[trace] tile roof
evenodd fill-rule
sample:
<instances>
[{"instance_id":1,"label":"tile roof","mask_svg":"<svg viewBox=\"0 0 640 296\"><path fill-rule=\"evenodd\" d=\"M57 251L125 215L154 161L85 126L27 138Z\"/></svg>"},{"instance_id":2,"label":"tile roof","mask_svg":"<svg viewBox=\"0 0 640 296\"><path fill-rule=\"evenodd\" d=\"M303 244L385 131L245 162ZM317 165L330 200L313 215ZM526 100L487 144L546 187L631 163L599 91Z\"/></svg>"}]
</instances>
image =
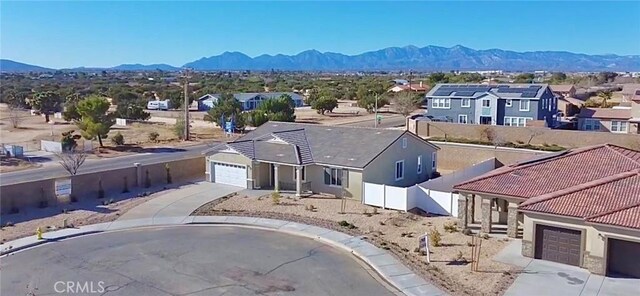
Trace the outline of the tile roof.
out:
<instances>
[{"instance_id":1,"label":"tile roof","mask_svg":"<svg viewBox=\"0 0 640 296\"><path fill-rule=\"evenodd\" d=\"M625 227L640 228L640 152L608 144L577 149L545 156L497 169L487 174L454 186L456 190L481 194L481 193L525 199L519 206L519 210L581 218L592 223L601 223Z\"/></svg>"},{"instance_id":2,"label":"tile roof","mask_svg":"<svg viewBox=\"0 0 640 296\"><path fill-rule=\"evenodd\" d=\"M640 168L640 152L612 145L601 145L581 148L545 156L529 161L506 166L484 175L454 186L456 190L509 196L526 199L550 193L570 187Z\"/></svg>"},{"instance_id":3,"label":"tile roof","mask_svg":"<svg viewBox=\"0 0 640 296\"><path fill-rule=\"evenodd\" d=\"M554 92L570 92L572 88L576 89L575 88L573 84L566 84L564 85L550 85L551 90Z\"/></svg>"},{"instance_id":4,"label":"tile roof","mask_svg":"<svg viewBox=\"0 0 640 296\"><path fill-rule=\"evenodd\" d=\"M562 97L558 99L561 100L562 100L579 107L582 107L585 102L576 98L570 97Z\"/></svg>"},{"instance_id":5,"label":"tile roof","mask_svg":"<svg viewBox=\"0 0 640 296\"><path fill-rule=\"evenodd\" d=\"M268 122L233 142L219 145L204 152L209 154L221 151L229 147L251 159L269 161L291 164L308 164L315 163L348 167L363 168L367 165L389 146L404 135L414 136L403 130L397 130L333 126L280 122ZM420 139L424 144L439 149L432 144Z\"/></svg>"},{"instance_id":6,"label":"tile roof","mask_svg":"<svg viewBox=\"0 0 640 296\"><path fill-rule=\"evenodd\" d=\"M631 110L627 109L600 108L582 108L577 117L584 118L592 118L613 119L631 119Z\"/></svg>"}]
</instances>

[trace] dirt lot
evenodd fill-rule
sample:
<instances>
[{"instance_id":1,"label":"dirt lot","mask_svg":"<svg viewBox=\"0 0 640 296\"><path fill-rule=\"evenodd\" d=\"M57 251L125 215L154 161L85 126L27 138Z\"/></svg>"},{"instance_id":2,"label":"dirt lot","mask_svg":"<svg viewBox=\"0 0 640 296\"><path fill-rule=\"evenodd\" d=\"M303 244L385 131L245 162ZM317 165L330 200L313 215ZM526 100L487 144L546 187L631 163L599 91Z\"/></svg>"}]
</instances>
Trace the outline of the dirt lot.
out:
<instances>
[{"instance_id":1,"label":"dirt lot","mask_svg":"<svg viewBox=\"0 0 640 296\"><path fill-rule=\"evenodd\" d=\"M512 266L493 261L490 259L507 245L508 240L491 237L483 239L478 272L472 272L467 261L471 259L471 237L458 232L446 232L443 226L455 224L455 218L447 217L430 217L395 211L377 209L364 205L357 201L347 200L345 214L340 214L341 200L326 196L316 196L299 199L284 195L276 206L270 196L257 197L235 196L206 205L197 210L193 215L214 215L228 213L246 214L267 213L307 217L311 220L339 222L343 220L356 226L358 231L370 237L374 243L383 248L394 247L401 253L398 257L410 266L416 262L422 263L426 259L415 250L418 246L418 237L434 229L441 233L441 246L431 248L431 264L424 269L430 269L442 274L437 281L450 292L457 295L493 295L502 294L514 278L513 274L516 270ZM308 210L312 204L315 210Z\"/></svg>"},{"instance_id":2,"label":"dirt lot","mask_svg":"<svg viewBox=\"0 0 640 296\"><path fill-rule=\"evenodd\" d=\"M77 226L94 224L113 221L132 208L145 202L157 196L158 195L148 195L143 197L113 199L109 198L82 201L63 205L59 205L41 209L37 208L33 208L24 210L19 213L2 215L1 220L2 225L1 232L2 243L35 234L35 230L40 227L45 231L51 231L63 227L63 220L67 220L68 225ZM103 202L110 203L103 206Z\"/></svg>"}]
</instances>

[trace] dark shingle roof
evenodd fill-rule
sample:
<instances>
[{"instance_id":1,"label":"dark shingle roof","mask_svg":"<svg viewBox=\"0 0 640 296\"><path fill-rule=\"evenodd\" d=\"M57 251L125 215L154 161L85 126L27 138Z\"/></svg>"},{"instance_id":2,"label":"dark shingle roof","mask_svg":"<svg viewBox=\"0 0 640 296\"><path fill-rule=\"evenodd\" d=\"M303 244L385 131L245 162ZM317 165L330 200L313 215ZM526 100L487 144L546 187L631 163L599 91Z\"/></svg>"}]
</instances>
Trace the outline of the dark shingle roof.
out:
<instances>
[{"instance_id":1,"label":"dark shingle roof","mask_svg":"<svg viewBox=\"0 0 640 296\"><path fill-rule=\"evenodd\" d=\"M359 168L363 168L389 146L407 132L403 130L395 130L349 127L328 126L307 124L280 122L268 122L237 140L237 141L226 144L240 153L252 159L297 164L308 164L312 163L341 166ZM219 148L208 150L208 153L223 150ZM425 141L425 145L437 147ZM273 157L278 154L283 156Z\"/></svg>"},{"instance_id":2,"label":"dark shingle roof","mask_svg":"<svg viewBox=\"0 0 640 296\"><path fill-rule=\"evenodd\" d=\"M461 97L478 98L487 93L490 93L500 98L507 99L516 99L523 98L535 100L540 98L549 88L547 84L501 84L497 85L477 84L437 84L425 95L428 97Z\"/></svg>"}]
</instances>

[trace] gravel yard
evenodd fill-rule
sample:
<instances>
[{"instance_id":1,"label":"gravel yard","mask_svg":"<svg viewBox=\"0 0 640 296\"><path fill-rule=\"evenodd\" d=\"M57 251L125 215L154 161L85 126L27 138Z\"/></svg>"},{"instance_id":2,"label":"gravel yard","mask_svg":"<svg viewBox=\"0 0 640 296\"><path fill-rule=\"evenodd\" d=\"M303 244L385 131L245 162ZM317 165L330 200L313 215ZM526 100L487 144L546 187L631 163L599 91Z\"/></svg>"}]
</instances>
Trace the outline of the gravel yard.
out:
<instances>
[{"instance_id":1,"label":"gravel yard","mask_svg":"<svg viewBox=\"0 0 640 296\"><path fill-rule=\"evenodd\" d=\"M444 227L455 223L456 219L451 217L430 217L397 211L377 209L362 204L358 201L346 200L344 214L340 214L342 201L331 196L315 196L299 199L283 194L278 204L275 204L271 196L249 197L238 195L212 202L195 211L192 215L218 215L231 214L269 217L290 220L300 220L304 223L328 225L351 234L364 234L375 244L390 251L414 270L437 283L454 295L501 295L515 277L516 269L512 266L492 261L492 257L508 244L508 240L491 237L483 239L479 267L479 271L473 273L467 261L471 259L471 237L463 234L459 231L447 232ZM431 265L424 263L426 257L415 251L418 246L418 237L428 232L435 228L441 235L441 247L430 247L431 255ZM357 228L340 227L338 222L345 221Z\"/></svg>"}]
</instances>

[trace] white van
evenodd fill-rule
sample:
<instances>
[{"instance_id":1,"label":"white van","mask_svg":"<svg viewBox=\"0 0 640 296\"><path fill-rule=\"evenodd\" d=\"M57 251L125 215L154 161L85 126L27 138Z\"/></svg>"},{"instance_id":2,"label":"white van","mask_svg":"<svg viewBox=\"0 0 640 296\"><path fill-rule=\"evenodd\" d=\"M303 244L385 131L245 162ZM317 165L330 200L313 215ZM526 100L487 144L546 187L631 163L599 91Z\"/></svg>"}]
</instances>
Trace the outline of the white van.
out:
<instances>
[{"instance_id":1,"label":"white van","mask_svg":"<svg viewBox=\"0 0 640 296\"><path fill-rule=\"evenodd\" d=\"M150 110L169 110L170 106L170 101L168 100L162 100L164 101L158 100L154 100L156 101L149 101L147 105L147 109Z\"/></svg>"}]
</instances>

